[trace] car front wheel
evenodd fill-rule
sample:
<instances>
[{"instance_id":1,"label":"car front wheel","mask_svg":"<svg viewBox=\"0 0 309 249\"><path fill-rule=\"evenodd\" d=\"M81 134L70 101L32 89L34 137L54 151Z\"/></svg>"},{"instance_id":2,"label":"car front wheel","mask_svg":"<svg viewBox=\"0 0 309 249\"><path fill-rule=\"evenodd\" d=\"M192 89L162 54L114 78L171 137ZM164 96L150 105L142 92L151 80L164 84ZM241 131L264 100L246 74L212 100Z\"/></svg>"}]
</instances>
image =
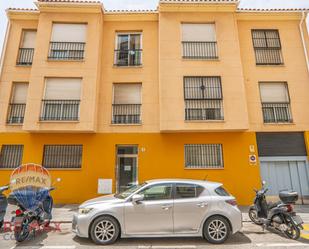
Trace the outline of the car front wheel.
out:
<instances>
[{"instance_id":1,"label":"car front wheel","mask_svg":"<svg viewBox=\"0 0 309 249\"><path fill-rule=\"evenodd\" d=\"M91 227L90 234L91 238L96 244L105 245L111 244L115 242L119 236L120 230L118 223L114 218L107 216L103 216L98 218L93 222L93 223Z\"/></svg>"},{"instance_id":2,"label":"car front wheel","mask_svg":"<svg viewBox=\"0 0 309 249\"><path fill-rule=\"evenodd\" d=\"M209 218L206 222L204 226L203 233L207 241L213 244L221 244L225 242L228 238L230 236L231 230L230 226L228 222L224 217L218 216L214 216Z\"/></svg>"}]
</instances>

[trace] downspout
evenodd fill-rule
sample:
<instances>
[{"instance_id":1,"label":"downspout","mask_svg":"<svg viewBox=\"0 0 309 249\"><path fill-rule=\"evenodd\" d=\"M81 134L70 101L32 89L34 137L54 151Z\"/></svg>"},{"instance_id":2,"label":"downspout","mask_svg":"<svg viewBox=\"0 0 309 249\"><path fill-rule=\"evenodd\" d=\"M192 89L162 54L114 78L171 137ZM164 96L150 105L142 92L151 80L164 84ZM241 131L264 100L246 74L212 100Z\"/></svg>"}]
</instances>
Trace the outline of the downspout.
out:
<instances>
[{"instance_id":1,"label":"downspout","mask_svg":"<svg viewBox=\"0 0 309 249\"><path fill-rule=\"evenodd\" d=\"M1 78L3 67L4 59L7 47L7 43L10 30L11 24L9 18L8 18L6 31L2 47L2 51L0 61L0 76Z\"/></svg>"},{"instance_id":2,"label":"downspout","mask_svg":"<svg viewBox=\"0 0 309 249\"><path fill-rule=\"evenodd\" d=\"M304 33L303 26L303 24L305 20L308 13L303 11L302 14L302 18L300 23L299 26L300 31L301 35L302 42L305 56L307 66L308 74L309 72L309 64L308 51L306 45Z\"/></svg>"}]
</instances>

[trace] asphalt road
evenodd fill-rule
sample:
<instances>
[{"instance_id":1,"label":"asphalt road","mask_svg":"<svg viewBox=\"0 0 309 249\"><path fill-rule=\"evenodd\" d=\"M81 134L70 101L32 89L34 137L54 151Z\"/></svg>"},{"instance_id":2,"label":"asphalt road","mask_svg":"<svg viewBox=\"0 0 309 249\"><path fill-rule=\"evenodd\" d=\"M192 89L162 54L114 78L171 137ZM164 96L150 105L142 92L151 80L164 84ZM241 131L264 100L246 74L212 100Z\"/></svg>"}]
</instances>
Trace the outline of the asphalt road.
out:
<instances>
[{"instance_id":1,"label":"asphalt road","mask_svg":"<svg viewBox=\"0 0 309 249\"><path fill-rule=\"evenodd\" d=\"M16 248L23 249L76 249L97 248L120 249L180 249L221 248L226 249L231 248L235 249L260 248L290 248L294 249L301 248L309 248L309 225L305 226L306 230L299 241L292 241L279 234L268 231L263 231L261 227L255 225L249 222L244 222L244 226L241 232L234 235L223 245L211 245L201 238L161 238L155 239L151 238L143 239L121 239L113 245L105 247L94 245L89 239L81 239L75 236L71 232L71 224L69 223L52 224L53 229L39 233L28 241L18 244L12 239L13 235L11 232L0 232L0 249L12 249Z\"/></svg>"}]
</instances>

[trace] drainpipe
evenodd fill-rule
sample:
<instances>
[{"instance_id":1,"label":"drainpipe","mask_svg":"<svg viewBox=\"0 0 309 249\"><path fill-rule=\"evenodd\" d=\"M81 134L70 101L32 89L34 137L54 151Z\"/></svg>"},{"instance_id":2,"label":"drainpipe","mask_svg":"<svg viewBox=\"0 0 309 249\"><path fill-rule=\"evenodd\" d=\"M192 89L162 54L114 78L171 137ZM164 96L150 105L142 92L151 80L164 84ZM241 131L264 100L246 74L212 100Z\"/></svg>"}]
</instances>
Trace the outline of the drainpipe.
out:
<instances>
[{"instance_id":1,"label":"drainpipe","mask_svg":"<svg viewBox=\"0 0 309 249\"><path fill-rule=\"evenodd\" d=\"M299 25L301 36L304 52L307 66L308 73L309 71L309 62L308 53L305 40L304 32L303 28L303 24L305 20L308 13L309 12L302 12L302 17L301 21Z\"/></svg>"},{"instance_id":2,"label":"drainpipe","mask_svg":"<svg viewBox=\"0 0 309 249\"><path fill-rule=\"evenodd\" d=\"M3 64L5 55L5 51L7 47L7 43L10 30L11 24L9 18L8 18L6 31L2 47L2 51L0 59L0 76L1 78L3 68Z\"/></svg>"}]
</instances>

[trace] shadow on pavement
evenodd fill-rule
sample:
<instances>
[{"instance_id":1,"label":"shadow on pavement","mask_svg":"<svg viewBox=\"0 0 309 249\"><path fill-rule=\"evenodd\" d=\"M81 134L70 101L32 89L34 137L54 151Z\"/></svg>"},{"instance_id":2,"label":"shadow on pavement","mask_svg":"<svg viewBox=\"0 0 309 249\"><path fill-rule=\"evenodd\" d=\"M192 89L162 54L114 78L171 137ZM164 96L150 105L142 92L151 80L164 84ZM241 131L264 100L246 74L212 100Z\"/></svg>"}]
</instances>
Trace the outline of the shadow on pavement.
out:
<instances>
[{"instance_id":1,"label":"shadow on pavement","mask_svg":"<svg viewBox=\"0 0 309 249\"><path fill-rule=\"evenodd\" d=\"M198 237L182 238L184 237L173 237L169 238L126 238L120 239L113 245L118 246L122 246L151 245L162 245L160 246L169 245L173 245L177 246L182 245L202 245L209 244L207 241L202 238ZM251 241L247 236L240 232L238 232L230 237L230 239L225 242L226 245L241 244L249 244L252 242ZM91 239L84 238L80 238L76 236L73 239L75 242L81 245L94 246L98 246L92 242Z\"/></svg>"}]
</instances>

